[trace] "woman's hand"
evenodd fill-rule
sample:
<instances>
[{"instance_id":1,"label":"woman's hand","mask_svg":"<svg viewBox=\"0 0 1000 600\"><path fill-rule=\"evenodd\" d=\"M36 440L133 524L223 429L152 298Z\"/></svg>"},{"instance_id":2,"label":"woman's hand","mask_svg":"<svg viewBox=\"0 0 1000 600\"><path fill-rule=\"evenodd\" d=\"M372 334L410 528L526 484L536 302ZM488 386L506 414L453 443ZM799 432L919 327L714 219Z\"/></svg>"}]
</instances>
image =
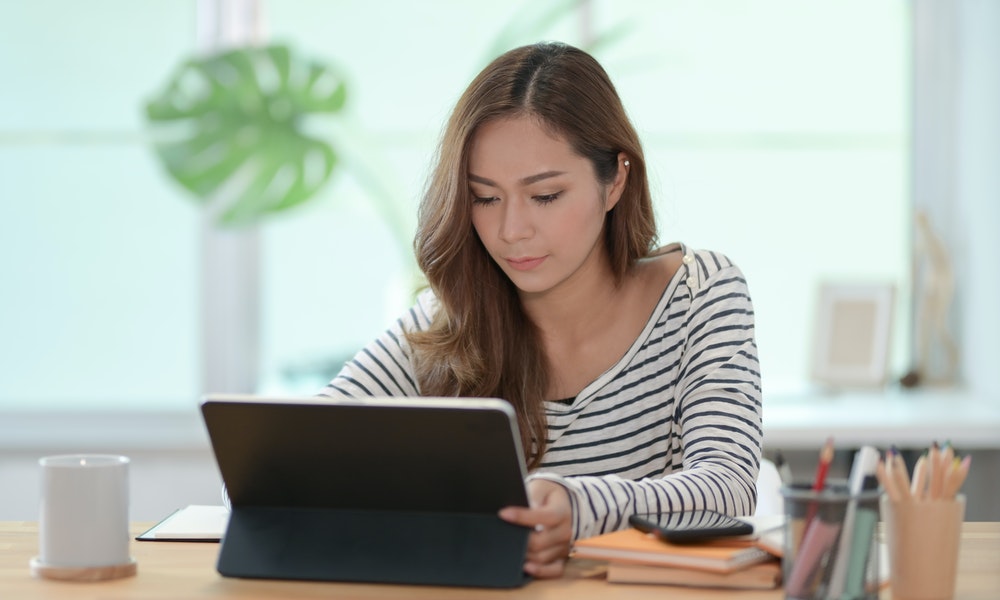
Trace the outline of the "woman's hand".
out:
<instances>
[{"instance_id":1,"label":"woman's hand","mask_svg":"<svg viewBox=\"0 0 1000 600\"><path fill-rule=\"evenodd\" d=\"M524 571L530 575L540 578L554 578L563 575L566 560L569 554L572 534L572 512L568 491L560 484L542 479L533 479L528 484L528 493L530 508L520 507L506 507L499 512L499 517L511 523L534 528L529 537Z\"/></svg>"}]
</instances>

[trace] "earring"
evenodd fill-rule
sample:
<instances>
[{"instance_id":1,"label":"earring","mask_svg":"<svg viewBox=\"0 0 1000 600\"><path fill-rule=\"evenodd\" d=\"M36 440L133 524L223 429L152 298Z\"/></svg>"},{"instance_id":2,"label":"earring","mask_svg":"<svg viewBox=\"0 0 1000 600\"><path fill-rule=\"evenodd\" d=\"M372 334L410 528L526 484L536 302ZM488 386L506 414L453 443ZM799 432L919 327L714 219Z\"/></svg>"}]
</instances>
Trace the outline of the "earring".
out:
<instances>
[{"instance_id":1,"label":"earring","mask_svg":"<svg viewBox=\"0 0 1000 600\"><path fill-rule=\"evenodd\" d=\"M629 167L630 166L630 162L629 160L625 160L623 164L624 164L625 167Z\"/></svg>"}]
</instances>

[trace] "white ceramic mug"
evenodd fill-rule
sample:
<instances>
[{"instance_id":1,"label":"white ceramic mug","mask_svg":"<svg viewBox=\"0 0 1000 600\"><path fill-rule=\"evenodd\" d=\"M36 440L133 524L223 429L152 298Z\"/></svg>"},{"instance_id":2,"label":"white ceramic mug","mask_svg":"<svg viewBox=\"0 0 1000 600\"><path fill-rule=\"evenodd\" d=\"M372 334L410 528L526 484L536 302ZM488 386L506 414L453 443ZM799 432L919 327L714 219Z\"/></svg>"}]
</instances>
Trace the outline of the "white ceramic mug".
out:
<instances>
[{"instance_id":1,"label":"white ceramic mug","mask_svg":"<svg viewBox=\"0 0 1000 600\"><path fill-rule=\"evenodd\" d=\"M123 576L134 572L134 560L130 557L128 468L130 460L126 457L111 455L81 455L44 456L39 462L42 473L41 500L39 527L39 555L32 565L37 574L45 577L95 579Z\"/></svg>"}]
</instances>

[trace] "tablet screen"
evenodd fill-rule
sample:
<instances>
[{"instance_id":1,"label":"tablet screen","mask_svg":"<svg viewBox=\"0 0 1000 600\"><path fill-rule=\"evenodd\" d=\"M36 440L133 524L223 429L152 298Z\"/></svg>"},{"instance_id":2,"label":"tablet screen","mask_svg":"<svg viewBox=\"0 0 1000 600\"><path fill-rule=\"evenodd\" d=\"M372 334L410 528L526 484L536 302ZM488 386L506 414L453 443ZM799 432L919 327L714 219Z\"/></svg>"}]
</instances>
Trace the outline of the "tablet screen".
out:
<instances>
[{"instance_id":1,"label":"tablet screen","mask_svg":"<svg viewBox=\"0 0 1000 600\"><path fill-rule=\"evenodd\" d=\"M220 471L234 507L249 506L495 513L501 506L527 505L524 461L514 413L508 402L494 399L416 398L372 399L280 398L213 395L202 401L202 413Z\"/></svg>"}]
</instances>

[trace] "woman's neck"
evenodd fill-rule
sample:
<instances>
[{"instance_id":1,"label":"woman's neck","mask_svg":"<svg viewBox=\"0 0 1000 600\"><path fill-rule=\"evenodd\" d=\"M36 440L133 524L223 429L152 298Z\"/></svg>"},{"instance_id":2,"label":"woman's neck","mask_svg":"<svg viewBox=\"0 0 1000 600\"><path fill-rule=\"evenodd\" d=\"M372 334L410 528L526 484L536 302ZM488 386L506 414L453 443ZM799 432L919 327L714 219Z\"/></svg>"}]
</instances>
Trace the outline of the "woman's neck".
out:
<instances>
[{"instance_id":1,"label":"woman's neck","mask_svg":"<svg viewBox=\"0 0 1000 600\"><path fill-rule=\"evenodd\" d=\"M540 294L521 294L521 300L525 311L542 333L544 339L557 339L564 343L584 342L591 337L593 332L607 326L623 291L617 283L607 259L601 255L601 260L590 261L569 279L552 289Z\"/></svg>"}]
</instances>

